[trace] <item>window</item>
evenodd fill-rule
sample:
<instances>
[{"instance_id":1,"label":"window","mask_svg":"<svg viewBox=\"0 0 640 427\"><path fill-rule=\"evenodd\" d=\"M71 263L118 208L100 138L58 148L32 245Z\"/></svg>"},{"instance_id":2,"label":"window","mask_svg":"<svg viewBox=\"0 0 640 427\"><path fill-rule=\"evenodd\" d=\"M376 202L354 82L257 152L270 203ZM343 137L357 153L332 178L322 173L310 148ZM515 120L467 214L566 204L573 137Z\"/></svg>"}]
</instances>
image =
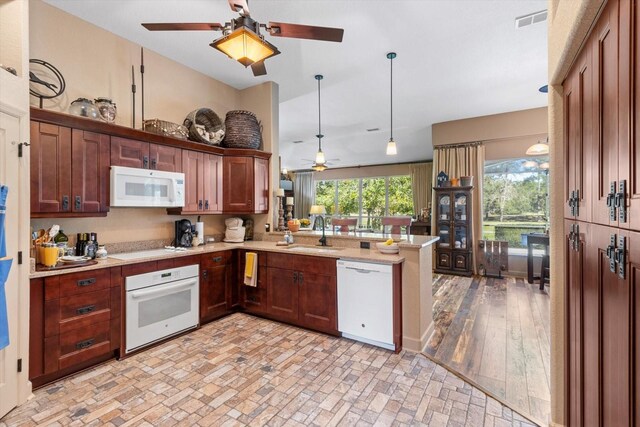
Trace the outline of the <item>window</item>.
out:
<instances>
[{"instance_id":1,"label":"window","mask_svg":"<svg viewBox=\"0 0 640 427\"><path fill-rule=\"evenodd\" d=\"M535 232L544 232L548 225L548 157L538 157L485 161L483 189L483 239L492 240L504 240L509 242L509 248L526 248L526 240L523 235Z\"/></svg>"},{"instance_id":2,"label":"window","mask_svg":"<svg viewBox=\"0 0 640 427\"><path fill-rule=\"evenodd\" d=\"M316 197L315 204L325 205L329 225L331 216L350 217L358 218L358 227L375 231L382 231L381 217L388 215L413 215L413 205L411 179L409 175L401 176L366 178L324 181L316 181Z\"/></svg>"}]
</instances>

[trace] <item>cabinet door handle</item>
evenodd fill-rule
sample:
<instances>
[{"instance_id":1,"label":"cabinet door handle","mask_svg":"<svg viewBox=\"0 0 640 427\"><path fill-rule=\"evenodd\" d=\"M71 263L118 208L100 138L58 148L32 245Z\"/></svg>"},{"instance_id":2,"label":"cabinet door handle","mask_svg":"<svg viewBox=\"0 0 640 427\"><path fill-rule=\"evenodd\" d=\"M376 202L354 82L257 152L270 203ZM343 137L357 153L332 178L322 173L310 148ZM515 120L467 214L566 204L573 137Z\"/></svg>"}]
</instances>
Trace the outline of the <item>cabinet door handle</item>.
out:
<instances>
[{"instance_id":1,"label":"cabinet door handle","mask_svg":"<svg viewBox=\"0 0 640 427\"><path fill-rule=\"evenodd\" d=\"M205 200L204 207L205 210L209 210L209 201L207 200Z\"/></svg>"},{"instance_id":2,"label":"cabinet door handle","mask_svg":"<svg viewBox=\"0 0 640 427\"><path fill-rule=\"evenodd\" d=\"M95 343L95 339L93 338L85 340L76 343L76 348L80 350L83 349L89 348L90 347Z\"/></svg>"},{"instance_id":3,"label":"cabinet door handle","mask_svg":"<svg viewBox=\"0 0 640 427\"><path fill-rule=\"evenodd\" d=\"M76 313L79 315L82 315L90 313L94 311L96 307L95 305L88 305L86 306L80 307L76 309Z\"/></svg>"},{"instance_id":4,"label":"cabinet door handle","mask_svg":"<svg viewBox=\"0 0 640 427\"><path fill-rule=\"evenodd\" d=\"M203 270L203 271L202 273L204 278L206 278L208 274L207 270Z\"/></svg>"},{"instance_id":5,"label":"cabinet door handle","mask_svg":"<svg viewBox=\"0 0 640 427\"><path fill-rule=\"evenodd\" d=\"M299 280L299 284L301 285L303 284L304 276L303 278L303 274L301 271L298 276Z\"/></svg>"},{"instance_id":6,"label":"cabinet door handle","mask_svg":"<svg viewBox=\"0 0 640 427\"><path fill-rule=\"evenodd\" d=\"M78 211L80 211L82 206L81 200L81 196L75 196L75 209Z\"/></svg>"},{"instance_id":7,"label":"cabinet door handle","mask_svg":"<svg viewBox=\"0 0 640 427\"><path fill-rule=\"evenodd\" d=\"M92 285L96 283L96 279L94 278L90 278L88 279L78 280L77 282L77 286L82 287L88 286Z\"/></svg>"},{"instance_id":8,"label":"cabinet door handle","mask_svg":"<svg viewBox=\"0 0 640 427\"><path fill-rule=\"evenodd\" d=\"M295 283L299 282L298 281L298 272L294 272L293 275L294 284Z\"/></svg>"},{"instance_id":9,"label":"cabinet door handle","mask_svg":"<svg viewBox=\"0 0 640 427\"><path fill-rule=\"evenodd\" d=\"M204 201L200 200L198 202L198 210L202 210L203 208L203 202Z\"/></svg>"},{"instance_id":10,"label":"cabinet door handle","mask_svg":"<svg viewBox=\"0 0 640 427\"><path fill-rule=\"evenodd\" d=\"M156 158L152 158L151 161L151 169L157 169L157 160Z\"/></svg>"},{"instance_id":11,"label":"cabinet door handle","mask_svg":"<svg viewBox=\"0 0 640 427\"><path fill-rule=\"evenodd\" d=\"M221 256L217 256L213 258L213 262L216 262L217 263L222 261L223 257Z\"/></svg>"},{"instance_id":12,"label":"cabinet door handle","mask_svg":"<svg viewBox=\"0 0 640 427\"><path fill-rule=\"evenodd\" d=\"M250 198L248 201L248 206L251 207L252 205L252 201Z\"/></svg>"},{"instance_id":13,"label":"cabinet door handle","mask_svg":"<svg viewBox=\"0 0 640 427\"><path fill-rule=\"evenodd\" d=\"M67 211L69 208L69 197L68 195L64 195L62 198L62 209L63 211Z\"/></svg>"},{"instance_id":14,"label":"cabinet door handle","mask_svg":"<svg viewBox=\"0 0 640 427\"><path fill-rule=\"evenodd\" d=\"M143 156L143 168L147 169L149 166L149 157L147 156Z\"/></svg>"}]
</instances>

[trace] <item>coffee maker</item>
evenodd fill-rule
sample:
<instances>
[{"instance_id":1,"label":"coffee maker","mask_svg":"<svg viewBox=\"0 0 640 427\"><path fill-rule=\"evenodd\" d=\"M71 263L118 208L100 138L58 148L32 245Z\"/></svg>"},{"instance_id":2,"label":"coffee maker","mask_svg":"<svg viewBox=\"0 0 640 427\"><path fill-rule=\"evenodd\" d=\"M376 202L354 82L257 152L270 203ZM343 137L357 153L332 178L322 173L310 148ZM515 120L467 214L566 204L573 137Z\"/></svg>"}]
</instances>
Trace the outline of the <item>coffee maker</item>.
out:
<instances>
[{"instance_id":1,"label":"coffee maker","mask_svg":"<svg viewBox=\"0 0 640 427\"><path fill-rule=\"evenodd\" d=\"M175 247L191 247L193 235L192 230L192 225L190 221L186 219L183 219L175 221Z\"/></svg>"}]
</instances>

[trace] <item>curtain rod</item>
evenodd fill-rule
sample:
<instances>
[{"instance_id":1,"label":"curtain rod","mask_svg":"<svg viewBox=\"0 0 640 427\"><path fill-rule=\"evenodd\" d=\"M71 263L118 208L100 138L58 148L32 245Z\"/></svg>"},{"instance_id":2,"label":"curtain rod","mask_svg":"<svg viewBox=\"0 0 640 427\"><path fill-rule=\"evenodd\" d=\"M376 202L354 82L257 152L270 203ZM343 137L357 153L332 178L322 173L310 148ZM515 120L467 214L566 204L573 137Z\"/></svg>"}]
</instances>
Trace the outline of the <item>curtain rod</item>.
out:
<instances>
[{"instance_id":1,"label":"curtain rod","mask_svg":"<svg viewBox=\"0 0 640 427\"><path fill-rule=\"evenodd\" d=\"M451 148L468 147L484 145L484 141L478 141L474 142L461 143L451 144L446 144L435 146L434 147L434 152L436 149Z\"/></svg>"},{"instance_id":2,"label":"curtain rod","mask_svg":"<svg viewBox=\"0 0 640 427\"><path fill-rule=\"evenodd\" d=\"M354 168L355 169L373 167L389 166L402 165L418 164L425 163L431 163L434 161L431 159L427 159L429 160L412 161L395 163L385 164L361 165L352 166L336 167L326 169L328 170L335 170L350 169ZM301 169L299 170L291 170L290 172L294 173L303 172L314 172L314 169Z\"/></svg>"}]
</instances>

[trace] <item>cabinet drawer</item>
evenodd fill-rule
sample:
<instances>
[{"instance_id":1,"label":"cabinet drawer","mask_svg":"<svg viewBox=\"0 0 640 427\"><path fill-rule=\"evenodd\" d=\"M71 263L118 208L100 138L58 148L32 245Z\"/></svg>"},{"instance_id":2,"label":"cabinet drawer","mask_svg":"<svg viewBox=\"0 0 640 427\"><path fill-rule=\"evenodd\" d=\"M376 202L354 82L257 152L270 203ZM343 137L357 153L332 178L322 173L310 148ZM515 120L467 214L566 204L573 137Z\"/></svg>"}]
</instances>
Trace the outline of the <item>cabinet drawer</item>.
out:
<instances>
[{"instance_id":1,"label":"cabinet drawer","mask_svg":"<svg viewBox=\"0 0 640 427\"><path fill-rule=\"evenodd\" d=\"M107 321L96 323L90 328L79 328L68 332L68 333L55 336L45 339L45 373L49 373L61 370L111 352L110 333L110 323Z\"/></svg>"},{"instance_id":2,"label":"cabinet drawer","mask_svg":"<svg viewBox=\"0 0 640 427\"><path fill-rule=\"evenodd\" d=\"M202 255L201 258L201 262L202 268L210 268L215 267L221 265L226 265L231 257L232 252L228 251L224 251L220 252L215 252L210 254Z\"/></svg>"},{"instance_id":3,"label":"cabinet drawer","mask_svg":"<svg viewBox=\"0 0 640 427\"><path fill-rule=\"evenodd\" d=\"M293 264L293 259L296 255L292 255L272 252L267 255L267 266L281 269L285 269L292 270L295 268Z\"/></svg>"},{"instance_id":4,"label":"cabinet drawer","mask_svg":"<svg viewBox=\"0 0 640 427\"><path fill-rule=\"evenodd\" d=\"M333 258L326 258L307 256L294 256L294 266L295 270L311 274L315 274L327 276L337 276L336 264L337 260Z\"/></svg>"},{"instance_id":5,"label":"cabinet drawer","mask_svg":"<svg viewBox=\"0 0 640 427\"><path fill-rule=\"evenodd\" d=\"M86 328L98 322L109 321L111 317L111 289L104 290L61 298L59 302L58 316L54 318L49 317L50 310L47 309L47 317L44 321L59 325L59 333L65 334L74 329L81 328ZM47 301L46 306L57 305L58 301Z\"/></svg>"},{"instance_id":6,"label":"cabinet drawer","mask_svg":"<svg viewBox=\"0 0 640 427\"><path fill-rule=\"evenodd\" d=\"M106 289L110 287L110 275L108 269L101 269L99 270L95 270L65 275L60 276L59 287L59 296L62 297L91 292L98 290Z\"/></svg>"},{"instance_id":7,"label":"cabinet drawer","mask_svg":"<svg viewBox=\"0 0 640 427\"><path fill-rule=\"evenodd\" d=\"M466 254L455 254L454 257L454 268L457 269L463 270L467 270L468 268L467 263L468 265L468 255Z\"/></svg>"}]
</instances>

